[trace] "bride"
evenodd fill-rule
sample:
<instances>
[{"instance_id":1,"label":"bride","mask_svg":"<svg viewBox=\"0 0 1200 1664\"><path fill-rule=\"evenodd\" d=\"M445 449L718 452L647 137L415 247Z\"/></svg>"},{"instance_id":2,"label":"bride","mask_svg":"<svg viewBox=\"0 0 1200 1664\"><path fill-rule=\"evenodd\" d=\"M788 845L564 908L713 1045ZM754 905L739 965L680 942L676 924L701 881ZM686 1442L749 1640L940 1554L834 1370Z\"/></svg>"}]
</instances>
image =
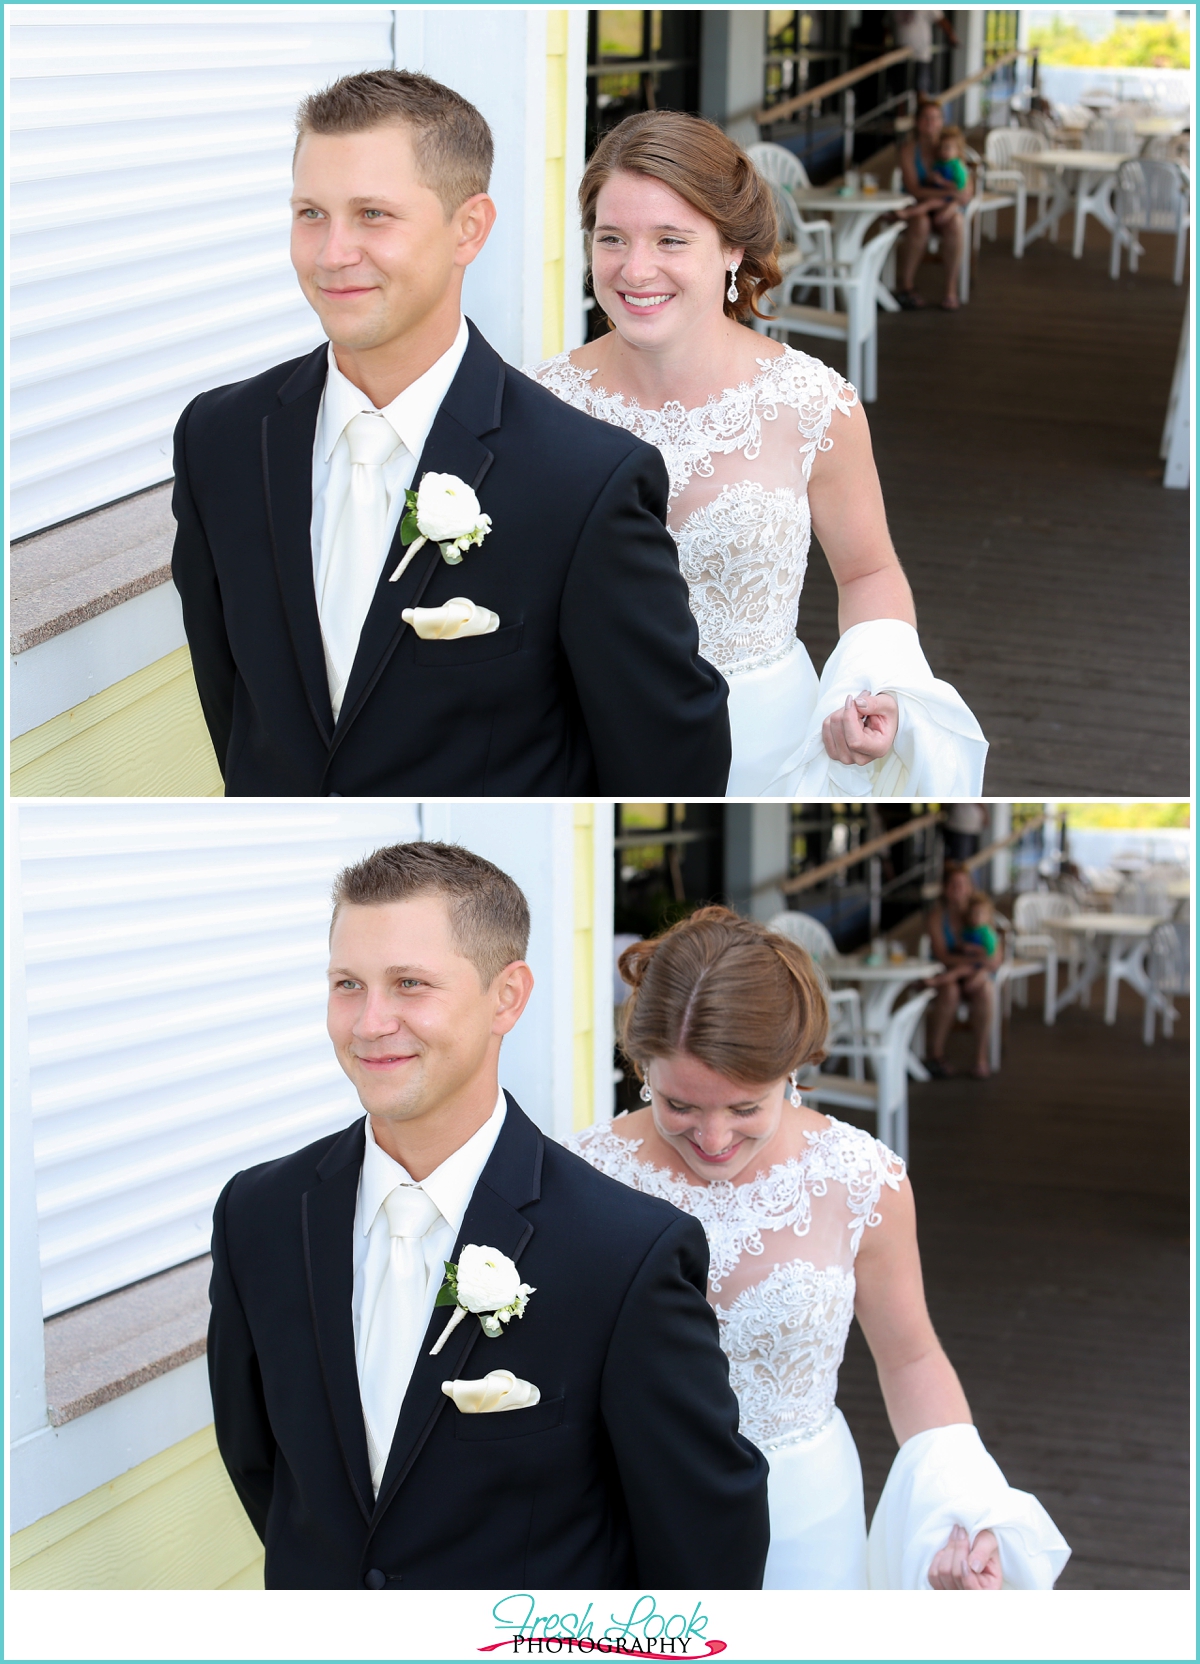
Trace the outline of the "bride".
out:
<instances>
[{"instance_id":1,"label":"bride","mask_svg":"<svg viewBox=\"0 0 1200 1664\"><path fill-rule=\"evenodd\" d=\"M795 1071L820 1058L828 1016L813 962L797 944L721 907L706 907L657 938L626 949L619 968L633 988L624 1010L623 1048L643 1079L644 1109L576 1135L568 1145L601 1172L696 1216L705 1228L710 1247L710 1290L740 1407L742 1431L768 1455L771 1538L764 1588L1049 1589L1071 1552L1036 1498L1011 1488L979 1440L959 1381L932 1328L923 1293L912 1195L901 1160L867 1133L802 1107ZM867 1537L858 1451L834 1398L851 1316L857 1315L874 1357L889 1418L900 1447Z\"/></svg>"},{"instance_id":2,"label":"bride","mask_svg":"<svg viewBox=\"0 0 1200 1664\"><path fill-rule=\"evenodd\" d=\"M912 597L890 539L865 416L853 387L821 362L744 328L756 301L780 283L774 199L746 156L717 126L698 118L664 110L630 116L603 138L586 169L579 193L595 294L611 325L608 336L534 367L528 373L567 403L633 432L661 450L669 476L668 518L699 629L701 653L727 677L733 748L728 796L979 796L987 746L976 719L952 687L934 678L918 643ZM811 532L815 531L838 585L840 640L819 680L795 630Z\"/></svg>"}]
</instances>

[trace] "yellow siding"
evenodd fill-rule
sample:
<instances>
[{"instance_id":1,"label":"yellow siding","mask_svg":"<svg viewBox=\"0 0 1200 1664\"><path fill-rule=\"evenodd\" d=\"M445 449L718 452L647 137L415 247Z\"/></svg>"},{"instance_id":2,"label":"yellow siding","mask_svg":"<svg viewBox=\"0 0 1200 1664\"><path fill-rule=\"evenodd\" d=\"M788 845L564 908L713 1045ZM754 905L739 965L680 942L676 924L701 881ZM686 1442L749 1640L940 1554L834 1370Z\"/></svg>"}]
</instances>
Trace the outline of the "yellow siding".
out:
<instances>
[{"instance_id":1,"label":"yellow siding","mask_svg":"<svg viewBox=\"0 0 1200 1664\"><path fill-rule=\"evenodd\" d=\"M595 827L595 805L589 802L577 802L574 807L574 927L573 982L573 1125L576 1130L589 1126L594 1118L594 1033L593 942Z\"/></svg>"},{"instance_id":2,"label":"yellow siding","mask_svg":"<svg viewBox=\"0 0 1200 1664\"><path fill-rule=\"evenodd\" d=\"M187 647L182 647L11 742L11 791L14 796L222 796L222 783L197 696Z\"/></svg>"},{"instance_id":3,"label":"yellow siding","mask_svg":"<svg viewBox=\"0 0 1200 1664\"><path fill-rule=\"evenodd\" d=\"M564 10L553 10L546 14L547 34L546 129L544 195L543 356L549 357L561 352L564 342L565 234L568 13Z\"/></svg>"},{"instance_id":4,"label":"yellow siding","mask_svg":"<svg viewBox=\"0 0 1200 1664\"><path fill-rule=\"evenodd\" d=\"M211 1426L11 1536L11 1586L16 1589L202 1589L263 1587L263 1549L239 1502L220 1459Z\"/></svg>"}]
</instances>

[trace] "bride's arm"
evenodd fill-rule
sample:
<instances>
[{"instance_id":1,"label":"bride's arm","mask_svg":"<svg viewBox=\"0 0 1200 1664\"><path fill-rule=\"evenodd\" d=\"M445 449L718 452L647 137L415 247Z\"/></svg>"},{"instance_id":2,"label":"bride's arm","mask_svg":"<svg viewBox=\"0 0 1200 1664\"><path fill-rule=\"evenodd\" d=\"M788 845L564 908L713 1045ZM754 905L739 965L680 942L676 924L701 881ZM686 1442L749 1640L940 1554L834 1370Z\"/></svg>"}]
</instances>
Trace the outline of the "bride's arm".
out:
<instances>
[{"instance_id":1,"label":"bride's arm","mask_svg":"<svg viewBox=\"0 0 1200 1664\"><path fill-rule=\"evenodd\" d=\"M829 427L830 449L815 453L808 491L813 530L825 554L839 591L839 630L842 634L856 624L884 618L917 624L912 594L891 541L866 418L860 402L847 413L834 409Z\"/></svg>"},{"instance_id":2,"label":"bride's arm","mask_svg":"<svg viewBox=\"0 0 1200 1664\"><path fill-rule=\"evenodd\" d=\"M969 1405L955 1372L937 1338L926 1307L916 1233L915 1210L910 1182L904 1180L895 1191L885 1188L877 1206L881 1224L865 1230L856 1262L856 1314L874 1358L891 1426L899 1444L930 1428L972 1421Z\"/></svg>"},{"instance_id":3,"label":"bride's arm","mask_svg":"<svg viewBox=\"0 0 1200 1664\"><path fill-rule=\"evenodd\" d=\"M809 482L809 501L814 531L825 553L839 590L839 632L879 619L893 619L916 626L911 592L888 533L883 500L872 453L868 424L860 402L847 413L835 408L831 420L831 449L816 452ZM865 690L823 721L823 739L827 755L841 763L860 764L888 754L895 740L899 719L899 705L890 693L872 695Z\"/></svg>"},{"instance_id":4,"label":"bride's arm","mask_svg":"<svg viewBox=\"0 0 1200 1664\"><path fill-rule=\"evenodd\" d=\"M884 1188L876 1210L881 1216L880 1224L865 1231L856 1262L856 1314L874 1358L891 1426L899 1445L930 1429L972 1422L970 1409L959 1380L935 1333L925 1301L916 1233L915 1210L911 1186L906 1178L895 1191ZM933 1589L999 1590L1002 1581L999 1552L995 1534L985 1529L972 1540L958 1524L943 1547L933 1557L927 1576Z\"/></svg>"}]
</instances>

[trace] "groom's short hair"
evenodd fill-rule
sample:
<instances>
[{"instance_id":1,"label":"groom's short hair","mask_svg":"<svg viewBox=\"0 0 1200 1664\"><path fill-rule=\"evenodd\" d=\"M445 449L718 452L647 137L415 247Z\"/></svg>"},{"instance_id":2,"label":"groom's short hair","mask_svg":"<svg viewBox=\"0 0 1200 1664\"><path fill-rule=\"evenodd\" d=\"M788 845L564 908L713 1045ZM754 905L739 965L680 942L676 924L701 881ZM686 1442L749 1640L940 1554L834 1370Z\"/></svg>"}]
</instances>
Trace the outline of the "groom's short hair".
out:
<instances>
[{"instance_id":1,"label":"groom's short hair","mask_svg":"<svg viewBox=\"0 0 1200 1664\"><path fill-rule=\"evenodd\" d=\"M437 194L447 217L470 197L487 191L493 162L493 140L489 126L478 110L459 94L426 75L400 70L377 70L345 76L302 100L296 115L297 147L306 134L343 134L363 132L385 125L403 125L411 131L414 154L422 183Z\"/></svg>"},{"instance_id":2,"label":"groom's short hair","mask_svg":"<svg viewBox=\"0 0 1200 1664\"><path fill-rule=\"evenodd\" d=\"M457 948L474 966L485 989L508 964L526 957L530 927L529 907L522 891L512 878L488 860L458 845L422 841L384 847L340 872L333 887L334 919L341 905L381 905L427 895L441 896L447 903L451 935Z\"/></svg>"}]
</instances>

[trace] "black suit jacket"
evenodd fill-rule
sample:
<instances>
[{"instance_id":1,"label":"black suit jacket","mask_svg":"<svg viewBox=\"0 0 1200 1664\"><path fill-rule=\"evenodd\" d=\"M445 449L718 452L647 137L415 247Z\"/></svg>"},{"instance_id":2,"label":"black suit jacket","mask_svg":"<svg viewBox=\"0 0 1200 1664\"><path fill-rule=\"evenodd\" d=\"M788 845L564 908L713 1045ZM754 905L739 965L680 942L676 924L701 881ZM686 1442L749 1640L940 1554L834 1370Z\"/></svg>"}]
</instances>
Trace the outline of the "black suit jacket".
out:
<instances>
[{"instance_id":1,"label":"black suit jacket","mask_svg":"<svg viewBox=\"0 0 1200 1664\"><path fill-rule=\"evenodd\" d=\"M413 481L430 471L455 474L472 486L494 525L482 544L452 568L429 543L397 584L387 580L404 552L397 533L367 617L337 724L332 718L314 589L311 532L313 442L327 366L326 347L238 384L199 394L176 427L174 510L178 525L173 561L199 694L228 795L724 795L730 756L726 684L702 658L673 541L665 527L668 476L659 453L633 436L572 409L502 361L472 325L466 354L432 427ZM422 641L400 616L406 607L436 605L462 594L500 615L496 633L452 641Z\"/></svg>"},{"instance_id":2,"label":"black suit jacket","mask_svg":"<svg viewBox=\"0 0 1200 1664\"><path fill-rule=\"evenodd\" d=\"M492 1341L468 1315L436 1358L428 1355L449 1314L435 1310L405 1397L377 1503L373 1498L352 1331L352 1229L364 1144L364 1121L280 1160L241 1172L225 1188L215 1210L208 1356L218 1444L240 1498L265 1545L269 1588L759 1588L768 1544L766 1461L737 1431L737 1406L705 1288L709 1253L700 1224L667 1204L621 1186L541 1135L509 1096L505 1123L468 1207L454 1258L467 1241L494 1247L513 1258L535 1291L523 1316ZM540 1387L539 1405L509 1412L465 1415L440 1390L443 1380L480 1377L500 1366Z\"/></svg>"}]
</instances>

